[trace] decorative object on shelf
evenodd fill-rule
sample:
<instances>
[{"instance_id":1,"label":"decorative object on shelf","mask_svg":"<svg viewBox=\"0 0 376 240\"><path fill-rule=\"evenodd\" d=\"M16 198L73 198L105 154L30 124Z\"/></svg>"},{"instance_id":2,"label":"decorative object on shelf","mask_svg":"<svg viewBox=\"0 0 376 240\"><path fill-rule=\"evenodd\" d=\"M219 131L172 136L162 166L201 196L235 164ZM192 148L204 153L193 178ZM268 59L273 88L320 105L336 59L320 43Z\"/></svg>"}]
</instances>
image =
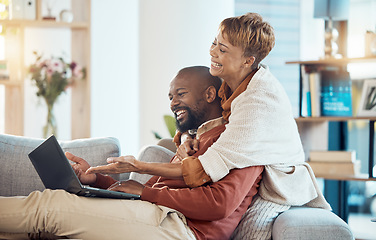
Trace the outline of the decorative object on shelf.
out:
<instances>
[{"instance_id":1,"label":"decorative object on shelf","mask_svg":"<svg viewBox=\"0 0 376 240\"><path fill-rule=\"evenodd\" d=\"M361 97L358 113L358 116L367 116L371 117L372 116L376 116L376 79L368 79L364 81Z\"/></svg>"},{"instance_id":2,"label":"decorative object on shelf","mask_svg":"<svg viewBox=\"0 0 376 240\"><path fill-rule=\"evenodd\" d=\"M48 13L48 15L43 17L44 20L51 20L55 21L56 19L56 17L52 15L52 9L56 2L55 0L45 0L44 2L46 5Z\"/></svg>"},{"instance_id":3,"label":"decorative object on shelf","mask_svg":"<svg viewBox=\"0 0 376 240\"><path fill-rule=\"evenodd\" d=\"M60 17L60 21L70 23L73 21L73 13L69 10L65 10L67 9L63 10L62 10L59 15Z\"/></svg>"},{"instance_id":4,"label":"decorative object on shelf","mask_svg":"<svg viewBox=\"0 0 376 240\"><path fill-rule=\"evenodd\" d=\"M338 50L338 45L336 42L339 34L337 30L333 26L333 21L343 20L347 20L349 13L349 8L350 0L315 0L314 5L314 18L322 18L328 21L325 31L325 48L324 50L325 54L325 58L341 57L337 54Z\"/></svg>"},{"instance_id":5,"label":"decorative object on shelf","mask_svg":"<svg viewBox=\"0 0 376 240\"><path fill-rule=\"evenodd\" d=\"M376 33L371 31L367 31L365 35L365 56L368 57L372 57L376 56Z\"/></svg>"},{"instance_id":6,"label":"decorative object on shelf","mask_svg":"<svg viewBox=\"0 0 376 240\"><path fill-rule=\"evenodd\" d=\"M0 19L8 19L9 17L9 0L0 0Z\"/></svg>"},{"instance_id":7,"label":"decorative object on shelf","mask_svg":"<svg viewBox=\"0 0 376 240\"><path fill-rule=\"evenodd\" d=\"M20 19L35 20L36 18L36 0L12 0L10 9L11 11L10 15L10 19Z\"/></svg>"},{"instance_id":8,"label":"decorative object on shelf","mask_svg":"<svg viewBox=\"0 0 376 240\"><path fill-rule=\"evenodd\" d=\"M0 80L9 80L9 74L7 65L7 61L3 60L0 60Z\"/></svg>"},{"instance_id":9,"label":"decorative object on shelf","mask_svg":"<svg viewBox=\"0 0 376 240\"><path fill-rule=\"evenodd\" d=\"M63 92L71 85L73 85L75 80L80 79L84 79L86 75L86 70L74 62L68 63L61 57L53 57L45 59L42 59L42 55L40 55L36 52L34 52L36 59L34 63L30 66L29 71L31 75L31 80L34 82L38 89L36 95L44 99L46 103L48 112L46 124L43 129L43 135L45 138L52 134L56 134L57 128L53 110L54 105L59 95Z\"/></svg>"}]
</instances>

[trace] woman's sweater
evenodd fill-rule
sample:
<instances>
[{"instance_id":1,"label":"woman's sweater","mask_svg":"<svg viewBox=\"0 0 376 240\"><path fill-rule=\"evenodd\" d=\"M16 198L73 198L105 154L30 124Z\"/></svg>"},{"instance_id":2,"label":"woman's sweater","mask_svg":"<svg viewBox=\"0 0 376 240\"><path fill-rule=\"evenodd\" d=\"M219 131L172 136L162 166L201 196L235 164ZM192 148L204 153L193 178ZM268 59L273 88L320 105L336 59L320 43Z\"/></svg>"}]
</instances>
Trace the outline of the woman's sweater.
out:
<instances>
[{"instance_id":1,"label":"woman's sweater","mask_svg":"<svg viewBox=\"0 0 376 240\"><path fill-rule=\"evenodd\" d=\"M318 187L314 174L305 160L303 149L289 99L281 84L270 72L267 66L261 66L251 80L246 90L233 100L231 104L231 113L226 129L219 138L199 159L205 171L213 181L217 181L227 175L231 169L251 166L266 165L259 191L260 196L266 200L287 205L305 205L330 209L329 205L324 198Z\"/></svg>"}]
</instances>

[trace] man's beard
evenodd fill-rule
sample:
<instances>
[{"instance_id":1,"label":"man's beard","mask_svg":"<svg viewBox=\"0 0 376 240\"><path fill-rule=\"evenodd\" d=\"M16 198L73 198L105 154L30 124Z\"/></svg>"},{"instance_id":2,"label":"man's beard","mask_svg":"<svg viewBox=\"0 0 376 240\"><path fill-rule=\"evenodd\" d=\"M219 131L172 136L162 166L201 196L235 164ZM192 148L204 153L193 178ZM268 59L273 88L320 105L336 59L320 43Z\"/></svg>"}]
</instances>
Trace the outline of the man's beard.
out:
<instances>
[{"instance_id":1,"label":"man's beard","mask_svg":"<svg viewBox=\"0 0 376 240\"><path fill-rule=\"evenodd\" d=\"M183 133L191 129L197 129L202 123L203 116L205 115L204 111L198 112L194 112L189 108L185 108L185 109L187 113L187 119L182 123L180 123L177 119L176 121L176 125L178 130ZM176 120L176 115L175 118Z\"/></svg>"}]
</instances>

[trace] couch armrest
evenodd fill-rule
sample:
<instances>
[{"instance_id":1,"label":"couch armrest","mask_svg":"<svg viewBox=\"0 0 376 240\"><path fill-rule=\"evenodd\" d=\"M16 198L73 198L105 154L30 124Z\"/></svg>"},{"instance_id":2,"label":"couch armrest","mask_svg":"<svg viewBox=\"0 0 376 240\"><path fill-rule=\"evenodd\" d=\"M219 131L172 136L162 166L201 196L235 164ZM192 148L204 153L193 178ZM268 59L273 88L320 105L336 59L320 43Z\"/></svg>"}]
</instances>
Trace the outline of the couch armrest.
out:
<instances>
[{"instance_id":1,"label":"couch armrest","mask_svg":"<svg viewBox=\"0 0 376 240\"><path fill-rule=\"evenodd\" d=\"M354 237L348 225L340 218L332 212L327 210L315 208L301 207L293 207L278 216L273 225L272 234L272 238L276 240L312 239L333 240L353 240Z\"/></svg>"},{"instance_id":2,"label":"couch armrest","mask_svg":"<svg viewBox=\"0 0 376 240\"><path fill-rule=\"evenodd\" d=\"M176 152L177 149L175 143L174 143L172 138L163 138L165 139L160 139L157 144L159 146L161 146L173 152Z\"/></svg>"},{"instance_id":3,"label":"couch armrest","mask_svg":"<svg viewBox=\"0 0 376 240\"><path fill-rule=\"evenodd\" d=\"M37 173L29 160L28 155L33 149L41 143L44 139L26 137L4 134L0 134L0 190L0 196L7 196L26 195L35 190L44 190L44 187ZM119 143L117 139L109 137L105 137L101 138L91 138L68 141L59 141L64 151L68 151L88 161L90 165L94 166L106 164L106 159L109 157L114 157L119 156L120 152ZM119 175L113 175L114 178L118 179Z\"/></svg>"},{"instance_id":4,"label":"couch armrest","mask_svg":"<svg viewBox=\"0 0 376 240\"><path fill-rule=\"evenodd\" d=\"M174 155L174 152L171 151L164 147L157 145L155 146L147 146L141 149L139 155L137 159L140 161L147 162L159 162L166 163L170 161ZM153 175L144 174L140 174L133 172L130 175L130 179L137 181L143 184L147 182L152 176ZM121 179L126 179L123 175L122 173L121 175Z\"/></svg>"}]
</instances>

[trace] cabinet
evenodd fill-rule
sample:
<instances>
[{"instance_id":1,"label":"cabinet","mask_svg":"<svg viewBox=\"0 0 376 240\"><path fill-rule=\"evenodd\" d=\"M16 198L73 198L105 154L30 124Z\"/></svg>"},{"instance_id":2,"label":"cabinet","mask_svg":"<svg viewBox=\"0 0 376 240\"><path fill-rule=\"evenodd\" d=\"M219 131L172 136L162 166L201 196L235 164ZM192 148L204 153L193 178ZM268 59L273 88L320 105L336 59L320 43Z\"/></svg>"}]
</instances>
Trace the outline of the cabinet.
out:
<instances>
[{"instance_id":1,"label":"cabinet","mask_svg":"<svg viewBox=\"0 0 376 240\"><path fill-rule=\"evenodd\" d=\"M25 43L24 33L25 29L30 27L37 28L61 28L70 29L71 33L71 58L82 66L85 66L87 74L85 81L80 81L72 87L72 100L71 113L72 139L90 137L90 58L91 46L90 42L91 20L90 14L91 12L91 0L71 0L71 10L74 16L74 20L70 23L47 20L43 20L42 15L42 0L36 0L36 20L0 20L0 24L5 30L5 59L8 65L9 79L0 80L0 84L4 85L5 91L5 133L19 135L24 135L24 83L27 73L27 68L25 65L24 49Z\"/></svg>"},{"instance_id":2,"label":"cabinet","mask_svg":"<svg viewBox=\"0 0 376 240\"><path fill-rule=\"evenodd\" d=\"M316 175L316 177L325 179L325 188L329 185L334 185L330 183L335 181L335 187L329 190L334 194L338 194L332 202L326 197L332 206L334 211L343 219L347 220L348 216L347 197L347 181L376 181L373 171L374 163L374 128L376 117L368 117L348 116L344 117L326 116L302 117L304 111L303 106L303 77L302 67L311 68L317 70L330 68L346 70L349 63L362 63L373 62L376 64L376 57L369 57L367 58L355 58L329 59L313 61L303 61L287 62L287 64L298 64L300 68L299 95L299 116L296 120L301 136L304 149L307 157L310 150L347 150L347 122L352 121L367 121L369 126L368 137L368 173L354 176L348 176ZM329 142L328 138L334 136L334 141ZM333 147L333 142L338 143ZM335 128L334 131L331 127ZM365 159L360 160L365 161Z\"/></svg>"}]
</instances>

